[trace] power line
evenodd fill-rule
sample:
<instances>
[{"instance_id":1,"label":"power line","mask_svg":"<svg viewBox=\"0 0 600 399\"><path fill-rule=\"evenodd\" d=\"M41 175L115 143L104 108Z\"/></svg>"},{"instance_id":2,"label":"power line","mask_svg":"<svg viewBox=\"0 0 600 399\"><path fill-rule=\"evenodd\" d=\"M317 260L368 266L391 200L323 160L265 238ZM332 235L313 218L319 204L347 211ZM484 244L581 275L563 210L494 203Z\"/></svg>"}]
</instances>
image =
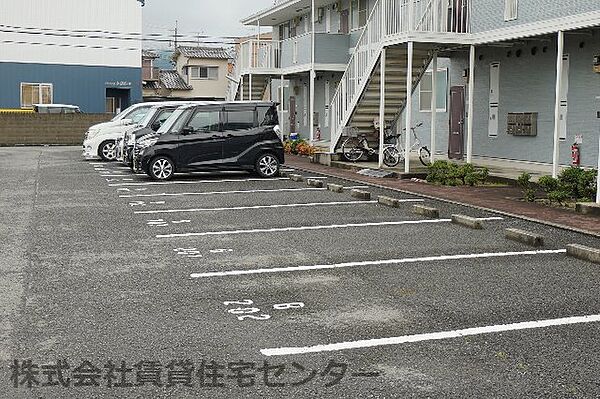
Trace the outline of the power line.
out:
<instances>
[{"instance_id":1,"label":"power line","mask_svg":"<svg viewBox=\"0 0 600 399\"><path fill-rule=\"evenodd\" d=\"M121 37L128 37L139 38L140 36L153 37L172 37L172 35L167 35L160 33L149 33L145 34L138 32L122 32L116 31L96 30L74 29L50 28L31 27L23 26L0 24L0 28L18 30L23 33L28 33L23 31L31 30L40 32L32 32L40 34L43 32L58 34L65 34L66 37L72 34L77 37L87 37L86 34L96 34L109 35ZM212 38L228 40L236 40L244 37L242 36L220 36L202 35L201 38ZM180 34L178 31L177 38L184 38L197 39L199 35L193 32L190 34ZM100 36L92 36L92 38L97 38ZM4 31L9 33L11 31Z\"/></svg>"}]
</instances>

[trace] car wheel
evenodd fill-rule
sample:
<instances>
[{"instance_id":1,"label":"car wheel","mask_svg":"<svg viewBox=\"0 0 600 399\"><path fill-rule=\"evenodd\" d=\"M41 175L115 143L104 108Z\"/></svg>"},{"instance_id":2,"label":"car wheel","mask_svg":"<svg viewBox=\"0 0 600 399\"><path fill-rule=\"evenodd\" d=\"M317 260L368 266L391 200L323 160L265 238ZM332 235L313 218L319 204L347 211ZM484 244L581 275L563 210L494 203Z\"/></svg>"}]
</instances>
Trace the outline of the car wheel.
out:
<instances>
[{"instance_id":1,"label":"car wheel","mask_svg":"<svg viewBox=\"0 0 600 399\"><path fill-rule=\"evenodd\" d=\"M274 177L278 175L280 166L279 161L276 156L269 153L261 155L257 160L255 166L255 170L261 177L268 178Z\"/></svg>"},{"instance_id":2,"label":"car wheel","mask_svg":"<svg viewBox=\"0 0 600 399\"><path fill-rule=\"evenodd\" d=\"M98 154L102 160L107 161L114 161L116 158L116 144L114 140L111 140L100 143Z\"/></svg>"},{"instance_id":3,"label":"car wheel","mask_svg":"<svg viewBox=\"0 0 600 399\"><path fill-rule=\"evenodd\" d=\"M152 179L156 180L160 180L164 181L172 179L175 171L175 167L173 163L169 158L162 156L158 156L151 160L149 164L147 173Z\"/></svg>"}]
</instances>

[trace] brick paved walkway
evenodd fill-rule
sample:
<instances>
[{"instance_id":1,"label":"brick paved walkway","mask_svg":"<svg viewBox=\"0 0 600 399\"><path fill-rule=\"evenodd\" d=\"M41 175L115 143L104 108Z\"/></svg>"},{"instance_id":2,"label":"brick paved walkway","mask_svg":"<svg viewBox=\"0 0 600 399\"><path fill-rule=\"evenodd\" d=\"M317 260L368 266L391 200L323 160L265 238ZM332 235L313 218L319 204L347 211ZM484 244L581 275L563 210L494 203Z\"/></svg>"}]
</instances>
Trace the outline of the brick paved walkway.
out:
<instances>
[{"instance_id":1,"label":"brick paved walkway","mask_svg":"<svg viewBox=\"0 0 600 399\"><path fill-rule=\"evenodd\" d=\"M336 177L378 185L387 188L399 190L413 194L428 196L458 203L492 210L572 230L580 231L600 237L600 217L582 215L570 210L550 207L539 204L523 202L518 199L522 196L521 190L515 187L446 187L414 182L407 180L374 178L360 175L353 171L331 167L323 165L310 163L309 158L290 155L286 155L286 166L330 175Z\"/></svg>"}]
</instances>

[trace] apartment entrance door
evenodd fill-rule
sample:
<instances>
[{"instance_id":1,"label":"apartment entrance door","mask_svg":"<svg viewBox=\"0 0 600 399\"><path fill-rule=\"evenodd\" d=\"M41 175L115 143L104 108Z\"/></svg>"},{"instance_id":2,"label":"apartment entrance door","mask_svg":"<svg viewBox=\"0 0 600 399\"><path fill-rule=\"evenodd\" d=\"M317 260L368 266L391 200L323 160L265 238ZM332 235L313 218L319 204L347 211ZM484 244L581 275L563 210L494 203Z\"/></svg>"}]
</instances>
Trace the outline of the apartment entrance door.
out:
<instances>
[{"instance_id":1,"label":"apartment entrance door","mask_svg":"<svg viewBox=\"0 0 600 399\"><path fill-rule=\"evenodd\" d=\"M453 86L450 90L450 112L448 156L451 159L463 159L464 151L464 135L465 113L465 90L464 86Z\"/></svg>"}]
</instances>

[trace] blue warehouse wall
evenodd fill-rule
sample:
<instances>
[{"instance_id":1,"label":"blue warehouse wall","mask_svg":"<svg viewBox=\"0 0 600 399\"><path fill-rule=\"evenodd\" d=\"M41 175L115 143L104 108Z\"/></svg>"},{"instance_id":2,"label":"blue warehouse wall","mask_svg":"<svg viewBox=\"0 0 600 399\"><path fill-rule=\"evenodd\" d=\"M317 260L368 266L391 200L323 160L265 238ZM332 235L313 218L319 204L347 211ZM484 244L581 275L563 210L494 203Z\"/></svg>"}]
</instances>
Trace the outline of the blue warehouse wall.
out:
<instances>
[{"instance_id":1,"label":"blue warehouse wall","mask_svg":"<svg viewBox=\"0 0 600 399\"><path fill-rule=\"evenodd\" d=\"M141 74L141 68L88 66L40 64L9 63L0 62L0 108L20 108L20 83L53 83L53 102L78 105L85 113L105 113L106 88L130 89L130 103L136 103L142 101Z\"/></svg>"}]
</instances>

